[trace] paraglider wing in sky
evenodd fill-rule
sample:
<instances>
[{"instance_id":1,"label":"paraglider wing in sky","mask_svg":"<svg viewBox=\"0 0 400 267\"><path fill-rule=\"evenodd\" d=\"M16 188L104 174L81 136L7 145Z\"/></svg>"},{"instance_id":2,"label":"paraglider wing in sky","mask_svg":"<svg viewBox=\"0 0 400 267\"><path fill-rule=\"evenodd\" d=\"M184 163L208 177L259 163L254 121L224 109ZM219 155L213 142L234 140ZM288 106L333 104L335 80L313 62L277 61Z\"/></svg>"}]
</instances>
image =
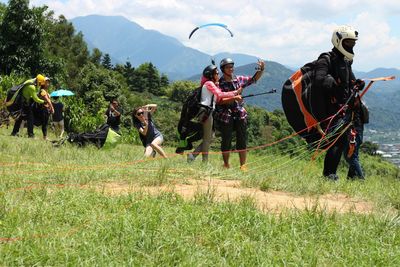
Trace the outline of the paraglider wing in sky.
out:
<instances>
[{"instance_id":1,"label":"paraglider wing in sky","mask_svg":"<svg viewBox=\"0 0 400 267\"><path fill-rule=\"evenodd\" d=\"M189 40L191 38L194 33L198 30L202 28L213 26L221 27L228 31L231 36L232 37L233 37L233 33L228 29L227 25L220 23L208 23L210 24L205 24L197 27L193 29L189 36Z\"/></svg>"}]
</instances>

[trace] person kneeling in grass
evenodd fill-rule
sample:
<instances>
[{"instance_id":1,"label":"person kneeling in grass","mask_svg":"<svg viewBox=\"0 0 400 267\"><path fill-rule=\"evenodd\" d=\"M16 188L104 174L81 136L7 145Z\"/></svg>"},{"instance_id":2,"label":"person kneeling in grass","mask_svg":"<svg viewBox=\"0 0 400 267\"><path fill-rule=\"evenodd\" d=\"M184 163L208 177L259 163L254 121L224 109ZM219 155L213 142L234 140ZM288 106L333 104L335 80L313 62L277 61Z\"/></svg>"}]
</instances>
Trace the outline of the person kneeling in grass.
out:
<instances>
[{"instance_id":1,"label":"person kneeling in grass","mask_svg":"<svg viewBox=\"0 0 400 267\"><path fill-rule=\"evenodd\" d=\"M149 104L144 106L135 108L132 114L132 118L134 127L139 131L139 135L143 145L145 147L144 156L148 157L152 156L155 157L157 151L162 157L167 158L167 157L161 146L163 141L163 137L160 131L156 127L152 119L152 115L157 109L157 104Z\"/></svg>"}]
</instances>

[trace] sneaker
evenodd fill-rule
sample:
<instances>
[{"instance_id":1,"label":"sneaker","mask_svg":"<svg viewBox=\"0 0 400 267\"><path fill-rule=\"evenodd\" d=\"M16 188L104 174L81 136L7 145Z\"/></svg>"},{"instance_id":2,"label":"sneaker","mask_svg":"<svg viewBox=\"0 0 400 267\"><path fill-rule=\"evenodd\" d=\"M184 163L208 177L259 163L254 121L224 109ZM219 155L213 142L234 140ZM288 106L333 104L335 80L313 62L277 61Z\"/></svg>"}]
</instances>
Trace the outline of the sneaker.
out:
<instances>
[{"instance_id":1,"label":"sneaker","mask_svg":"<svg viewBox=\"0 0 400 267\"><path fill-rule=\"evenodd\" d=\"M194 161L195 159L194 155L190 153L191 154L187 154L187 162L190 163Z\"/></svg>"},{"instance_id":2,"label":"sneaker","mask_svg":"<svg viewBox=\"0 0 400 267\"><path fill-rule=\"evenodd\" d=\"M247 165L242 165L241 167L240 165L240 170L243 172L248 172L248 170Z\"/></svg>"}]
</instances>

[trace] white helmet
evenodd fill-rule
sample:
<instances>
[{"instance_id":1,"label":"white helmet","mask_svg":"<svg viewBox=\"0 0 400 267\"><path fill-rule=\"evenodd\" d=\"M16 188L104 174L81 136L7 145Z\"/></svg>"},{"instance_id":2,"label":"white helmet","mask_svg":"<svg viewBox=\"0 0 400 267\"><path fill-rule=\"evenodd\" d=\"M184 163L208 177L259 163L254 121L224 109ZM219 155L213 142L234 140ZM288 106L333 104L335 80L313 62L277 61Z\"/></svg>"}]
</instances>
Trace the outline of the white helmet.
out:
<instances>
[{"instance_id":1,"label":"white helmet","mask_svg":"<svg viewBox=\"0 0 400 267\"><path fill-rule=\"evenodd\" d=\"M354 53L352 47L344 47L343 44L343 40L347 39L358 40L358 32L352 27L347 25L343 25L338 27L334 30L332 37L332 43L334 46L336 48L342 53L347 60L352 60L354 56Z\"/></svg>"}]
</instances>

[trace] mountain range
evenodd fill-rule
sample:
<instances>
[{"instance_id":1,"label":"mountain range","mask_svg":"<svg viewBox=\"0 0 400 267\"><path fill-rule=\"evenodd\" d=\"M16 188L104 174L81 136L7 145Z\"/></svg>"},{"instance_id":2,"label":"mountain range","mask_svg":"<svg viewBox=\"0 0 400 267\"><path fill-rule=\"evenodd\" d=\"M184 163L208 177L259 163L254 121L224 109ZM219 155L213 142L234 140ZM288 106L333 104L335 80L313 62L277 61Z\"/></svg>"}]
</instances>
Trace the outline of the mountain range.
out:
<instances>
[{"instance_id":1,"label":"mountain range","mask_svg":"<svg viewBox=\"0 0 400 267\"><path fill-rule=\"evenodd\" d=\"M215 55L209 55L203 52L185 46L176 39L154 30L147 30L138 24L120 16L110 16L91 15L83 17L78 17L71 20L76 30L82 32L85 40L90 48L98 48L104 53L108 53L115 64L130 61L134 67L146 62L152 62L160 72L164 73L172 80L184 79L199 80L200 73L204 67L210 63L212 58L218 63L223 57L232 57L235 61L235 73L246 75L254 75L256 63L258 58L252 55L229 53L222 53ZM370 109L370 121L369 128L395 130L400 130L400 110L398 106L400 99L400 80L382 82L376 82L365 97L365 101ZM246 98L247 103L265 108L269 110L281 109L281 100L280 94L282 85L285 81L295 71L276 62L266 60L266 70L262 78L254 85L246 89L244 95L266 92L273 88L277 88L277 93ZM355 72L357 78L371 78L394 75L400 78L400 69L378 68L369 72Z\"/></svg>"}]
</instances>

